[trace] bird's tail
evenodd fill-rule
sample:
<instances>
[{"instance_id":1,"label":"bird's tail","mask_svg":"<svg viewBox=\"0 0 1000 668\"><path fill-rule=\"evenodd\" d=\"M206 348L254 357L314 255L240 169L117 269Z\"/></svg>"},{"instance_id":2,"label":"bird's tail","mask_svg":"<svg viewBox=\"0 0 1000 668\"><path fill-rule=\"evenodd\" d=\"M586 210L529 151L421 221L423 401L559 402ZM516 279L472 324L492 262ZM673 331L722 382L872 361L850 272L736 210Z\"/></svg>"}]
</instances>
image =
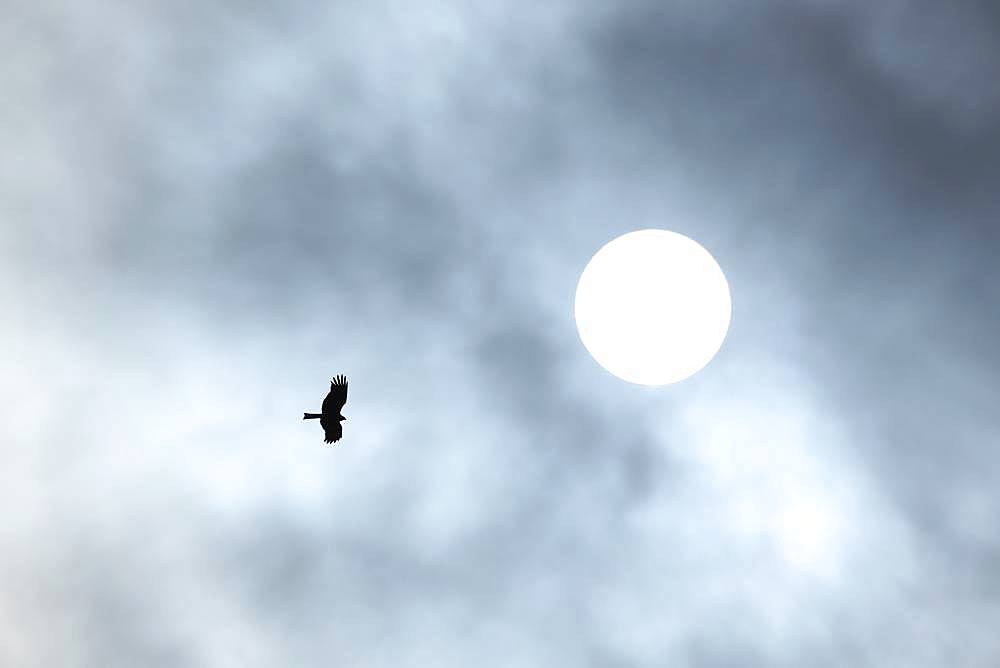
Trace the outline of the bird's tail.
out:
<instances>
[{"instance_id":1,"label":"bird's tail","mask_svg":"<svg viewBox=\"0 0 1000 668\"><path fill-rule=\"evenodd\" d=\"M310 413L304 413L304 417L303 418L304 420L313 419L320 419L322 416L322 414Z\"/></svg>"}]
</instances>

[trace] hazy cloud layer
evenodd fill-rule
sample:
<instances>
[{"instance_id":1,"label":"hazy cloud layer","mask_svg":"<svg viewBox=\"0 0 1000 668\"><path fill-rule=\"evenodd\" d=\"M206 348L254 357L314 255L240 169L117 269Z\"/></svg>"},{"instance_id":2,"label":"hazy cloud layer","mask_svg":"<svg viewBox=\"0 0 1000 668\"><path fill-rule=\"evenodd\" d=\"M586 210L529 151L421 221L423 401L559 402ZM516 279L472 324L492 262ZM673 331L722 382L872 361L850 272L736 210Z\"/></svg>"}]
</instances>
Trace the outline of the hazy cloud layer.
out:
<instances>
[{"instance_id":1,"label":"hazy cloud layer","mask_svg":"<svg viewBox=\"0 0 1000 668\"><path fill-rule=\"evenodd\" d=\"M421 666L994 666L1000 659L1000 501L999 332L1000 14L989 2L845 1L550 3L379 2L313 4L8 4L1 27L0 290L4 349L0 548L0 660L4 665ZM696 237L717 256L734 290L734 321L723 351L704 374L655 391L624 384L599 369L579 343L572 318L574 284L591 253L618 233L660 226ZM299 413L317 408L333 373L351 377L344 446L329 450Z\"/></svg>"}]
</instances>

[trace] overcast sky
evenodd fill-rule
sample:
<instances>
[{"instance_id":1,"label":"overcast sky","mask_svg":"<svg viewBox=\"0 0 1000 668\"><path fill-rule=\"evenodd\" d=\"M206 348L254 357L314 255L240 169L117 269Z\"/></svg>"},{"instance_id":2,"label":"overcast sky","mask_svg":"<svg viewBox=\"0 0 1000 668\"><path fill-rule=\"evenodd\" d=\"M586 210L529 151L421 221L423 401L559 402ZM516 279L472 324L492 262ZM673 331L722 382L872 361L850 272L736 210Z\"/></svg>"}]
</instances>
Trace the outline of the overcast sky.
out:
<instances>
[{"instance_id":1,"label":"overcast sky","mask_svg":"<svg viewBox=\"0 0 1000 668\"><path fill-rule=\"evenodd\" d=\"M1000 661L1000 12L992 0L563 1L115 2L0 2L0 344L3 350L0 488L0 663L6 666L694 667L995 667ZM733 293L733 324L719 356L695 378L658 390L626 384L599 368L580 343L571 314L576 280L592 253L618 234L654 226L697 238L724 267ZM335 373L351 378L342 445L324 448L320 426L299 416L318 407Z\"/></svg>"}]
</instances>

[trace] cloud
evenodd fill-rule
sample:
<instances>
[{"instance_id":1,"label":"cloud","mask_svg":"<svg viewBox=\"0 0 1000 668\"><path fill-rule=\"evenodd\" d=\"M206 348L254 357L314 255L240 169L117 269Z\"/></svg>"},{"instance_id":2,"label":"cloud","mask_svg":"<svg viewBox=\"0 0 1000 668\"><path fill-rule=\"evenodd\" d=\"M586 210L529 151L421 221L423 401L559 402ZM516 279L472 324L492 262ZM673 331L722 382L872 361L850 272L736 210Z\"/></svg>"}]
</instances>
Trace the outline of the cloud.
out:
<instances>
[{"instance_id":1,"label":"cloud","mask_svg":"<svg viewBox=\"0 0 1000 668\"><path fill-rule=\"evenodd\" d=\"M4 458L0 499L12 512L0 533L0 657L12 665L514 665L939 665L946 656L971 666L995 663L995 475L994 288L997 145L992 135L995 15L980 4L732 3L498 5L490 9L441 0L415 8L392 2L344 3L322 10L302 5L22 8L3 28L8 98L2 119L0 282L9 365L0 389L11 412L0 427ZM597 368L578 341L571 315L574 284L591 253L617 234L649 225L672 228L704 242L724 267L734 291L734 326L719 357L695 379L656 391L624 385ZM327 376L342 372L352 379L344 446L324 450L314 425L296 419L321 401Z\"/></svg>"}]
</instances>

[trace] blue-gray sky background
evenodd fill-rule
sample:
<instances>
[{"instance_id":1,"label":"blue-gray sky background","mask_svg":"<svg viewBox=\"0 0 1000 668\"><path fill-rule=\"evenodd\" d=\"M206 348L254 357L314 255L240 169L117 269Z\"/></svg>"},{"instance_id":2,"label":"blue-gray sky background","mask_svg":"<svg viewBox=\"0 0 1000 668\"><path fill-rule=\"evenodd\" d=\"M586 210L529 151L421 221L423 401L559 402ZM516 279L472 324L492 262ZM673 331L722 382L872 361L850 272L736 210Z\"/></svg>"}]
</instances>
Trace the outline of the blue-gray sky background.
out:
<instances>
[{"instance_id":1,"label":"blue-gray sky background","mask_svg":"<svg viewBox=\"0 0 1000 668\"><path fill-rule=\"evenodd\" d=\"M3 347L0 491L0 664L12 666L708 667L751 666L994 667L1000 662L1000 352L1000 11L993 2L825 0L565 2L350 1L330 3L30 2L4 2L0 33L0 343ZM705 244L726 271L734 296L733 324L720 355L696 378L656 391L623 383L597 367L579 342L571 314L575 283L589 256L612 237L644 226L677 230ZM344 446L323 448L319 427L298 417L317 408L335 372L351 377Z\"/></svg>"}]
</instances>

